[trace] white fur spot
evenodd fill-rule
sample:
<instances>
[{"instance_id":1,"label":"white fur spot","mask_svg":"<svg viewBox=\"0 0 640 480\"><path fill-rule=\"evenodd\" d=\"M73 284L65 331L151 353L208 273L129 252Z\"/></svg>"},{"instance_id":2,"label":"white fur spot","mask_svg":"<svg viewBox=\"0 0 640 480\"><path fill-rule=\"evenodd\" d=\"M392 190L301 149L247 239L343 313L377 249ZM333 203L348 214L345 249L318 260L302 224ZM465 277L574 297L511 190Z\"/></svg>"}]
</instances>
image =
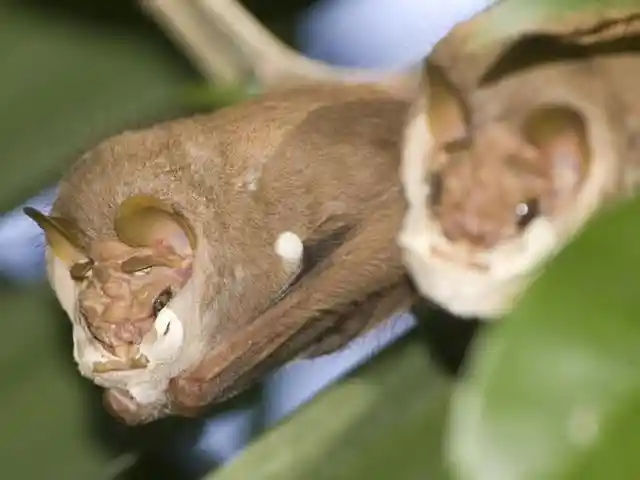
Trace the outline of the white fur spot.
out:
<instances>
[{"instance_id":1,"label":"white fur spot","mask_svg":"<svg viewBox=\"0 0 640 480\"><path fill-rule=\"evenodd\" d=\"M287 231L280 234L275 243L275 251L285 262L299 264L302 258L304 246L301 239L295 233Z\"/></svg>"},{"instance_id":2,"label":"white fur spot","mask_svg":"<svg viewBox=\"0 0 640 480\"><path fill-rule=\"evenodd\" d=\"M158 337L162 337L165 332L171 327L171 322L176 320L177 317L169 308L165 307L159 313L154 323L154 328L158 336Z\"/></svg>"},{"instance_id":3,"label":"white fur spot","mask_svg":"<svg viewBox=\"0 0 640 480\"><path fill-rule=\"evenodd\" d=\"M261 167L254 167L256 168L251 168L246 172L245 180L248 190L253 191L257 190L258 182L261 176Z\"/></svg>"},{"instance_id":4,"label":"white fur spot","mask_svg":"<svg viewBox=\"0 0 640 480\"><path fill-rule=\"evenodd\" d=\"M165 307L158 315L154 323L154 328L156 336L155 341L147 343L143 342L142 351L148 357L151 364L158 363L165 363L173 361L180 352L184 338L184 330L182 322L171 308Z\"/></svg>"},{"instance_id":5,"label":"white fur spot","mask_svg":"<svg viewBox=\"0 0 640 480\"><path fill-rule=\"evenodd\" d=\"M516 207L516 214L521 217L527 215L529 211L529 207L527 203L519 203Z\"/></svg>"}]
</instances>

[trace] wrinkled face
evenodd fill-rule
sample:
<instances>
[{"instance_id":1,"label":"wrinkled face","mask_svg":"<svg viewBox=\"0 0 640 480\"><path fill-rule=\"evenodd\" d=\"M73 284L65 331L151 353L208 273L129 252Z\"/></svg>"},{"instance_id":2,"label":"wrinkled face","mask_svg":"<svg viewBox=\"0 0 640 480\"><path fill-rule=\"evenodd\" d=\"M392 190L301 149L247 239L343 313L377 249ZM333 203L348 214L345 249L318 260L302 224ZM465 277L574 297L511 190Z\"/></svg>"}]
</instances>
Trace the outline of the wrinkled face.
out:
<instances>
[{"instance_id":1,"label":"wrinkled face","mask_svg":"<svg viewBox=\"0 0 640 480\"><path fill-rule=\"evenodd\" d=\"M191 265L187 259L176 259L176 266L172 267L161 265L148 266L149 258L155 253L150 249L133 248L116 241L94 243L90 256L93 262L79 278L78 308L79 314L93 336L110 354L128 344L140 344L146 334L153 331L153 325L161 311L182 288L191 275ZM168 335L171 324L167 324L163 335Z\"/></svg>"},{"instance_id":2,"label":"wrinkled face","mask_svg":"<svg viewBox=\"0 0 640 480\"><path fill-rule=\"evenodd\" d=\"M82 374L105 386L121 385L133 377L126 373L146 369L155 379L159 374L159 368L163 369L162 379L171 372L170 364L181 354L184 338L183 319L187 318L197 325L198 306L191 296L193 289L185 293L185 287L191 278L196 239L189 223L169 206L152 197L139 196L125 200L120 206L113 223L118 238L88 240L69 219L57 216L47 216L32 209L25 210L44 230L48 245L48 270L51 284L60 302L72 321L74 338L74 355ZM136 381L145 383L150 377L138 376Z\"/></svg>"},{"instance_id":3,"label":"wrinkled face","mask_svg":"<svg viewBox=\"0 0 640 480\"><path fill-rule=\"evenodd\" d=\"M426 178L429 190L427 201L430 210L442 229L442 234L451 242L477 251L490 249L501 243L519 237L532 221L542 215L552 215L554 189L552 171L544 158L537 149L499 125L489 125L470 138L451 142L445 145L435 154Z\"/></svg>"}]
</instances>

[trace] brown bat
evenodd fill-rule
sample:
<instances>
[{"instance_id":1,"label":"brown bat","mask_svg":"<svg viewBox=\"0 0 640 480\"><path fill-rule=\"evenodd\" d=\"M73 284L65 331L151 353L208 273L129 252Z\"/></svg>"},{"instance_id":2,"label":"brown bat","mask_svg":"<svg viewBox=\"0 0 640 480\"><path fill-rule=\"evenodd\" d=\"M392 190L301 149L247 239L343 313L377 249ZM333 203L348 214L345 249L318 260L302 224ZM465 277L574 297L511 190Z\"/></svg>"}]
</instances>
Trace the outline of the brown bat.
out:
<instances>
[{"instance_id":1,"label":"brown bat","mask_svg":"<svg viewBox=\"0 0 640 480\"><path fill-rule=\"evenodd\" d=\"M597 29L574 30L570 35L546 35L523 37L482 67L479 58L466 74L460 66L463 55L444 39L444 52L437 48L425 65L424 94L413 104L404 137L401 175L408 206L399 240L406 264L420 292L453 313L465 317L497 318L507 312L550 257L567 243L599 209L636 191L640 176L640 95L636 86L640 78L640 12L629 13ZM455 52L458 62L450 61Z\"/></svg>"},{"instance_id":2,"label":"brown bat","mask_svg":"<svg viewBox=\"0 0 640 480\"><path fill-rule=\"evenodd\" d=\"M29 207L25 212L43 228L47 241L47 266L50 283L73 325L74 357L81 374L104 388L107 409L128 424L144 423L171 414L190 415L249 386L263 374L299 356L317 356L342 347L359 334L409 306L416 295L406 275L395 240L405 206L398 175L400 137L409 102L372 85L298 87L272 93L213 113L162 123L143 130L126 132L104 141L77 161L60 183L58 196L48 216Z\"/></svg>"}]
</instances>

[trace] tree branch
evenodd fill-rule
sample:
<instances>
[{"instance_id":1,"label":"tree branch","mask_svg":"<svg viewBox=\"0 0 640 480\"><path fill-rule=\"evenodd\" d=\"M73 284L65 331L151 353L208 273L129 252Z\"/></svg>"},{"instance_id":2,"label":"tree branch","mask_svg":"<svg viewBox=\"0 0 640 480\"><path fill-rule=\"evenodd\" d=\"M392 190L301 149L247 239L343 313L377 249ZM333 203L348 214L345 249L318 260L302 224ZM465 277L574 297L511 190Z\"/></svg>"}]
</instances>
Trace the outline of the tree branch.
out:
<instances>
[{"instance_id":1,"label":"tree branch","mask_svg":"<svg viewBox=\"0 0 640 480\"><path fill-rule=\"evenodd\" d=\"M215 83L239 83L252 85L261 90L268 90L285 86L319 82L376 82L388 88L412 95L418 87L420 75L418 69L406 72L386 74L364 69L341 68L307 58L285 44L274 35L236 0L140 0L143 10L147 12L187 54L206 78Z\"/></svg>"}]
</instances>

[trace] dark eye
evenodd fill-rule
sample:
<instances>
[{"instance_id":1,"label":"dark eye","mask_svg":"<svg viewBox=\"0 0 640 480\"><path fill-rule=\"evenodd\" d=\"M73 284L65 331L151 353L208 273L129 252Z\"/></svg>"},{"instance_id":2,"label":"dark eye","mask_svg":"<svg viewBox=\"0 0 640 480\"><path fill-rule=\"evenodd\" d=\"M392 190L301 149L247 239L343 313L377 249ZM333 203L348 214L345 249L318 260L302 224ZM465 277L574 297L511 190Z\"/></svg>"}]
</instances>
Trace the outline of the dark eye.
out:
<instances>
[{"instance_id":1,"label":"dark eye","mask_svg":"<svg viewBox=\"0 0 640 480\"><path fill-rule=\"evenodd\" d=\"M516 206L517 224L520 229L526 228L535 218L539 216L540 210L539 201L536 199L531 199L527 201L520 203Z\"/></svg>"},{"instance_id":2,"label":"dark eye","mask_svg":"<svg viewBox=\"0 0 640 480\"><path fill-rule=\"evenodd\" d=\"M428 198L429 202L432 207L439 205L441 199L443 187L442 176L438 173L432 173L429 182L429 191Z\"/></svg>"},{"instance_id":3,"label":"dark eye","mask_svg":"<svg viewBox=\"0 0 640 480\"><path fill-rule=\"evenodd\" d=\"M173 294L170 288L167 288L160 293L155 299L152 306L153 316L156 317L160 312L169 302L173 298Z\"/></svg>"}]
</instances>

